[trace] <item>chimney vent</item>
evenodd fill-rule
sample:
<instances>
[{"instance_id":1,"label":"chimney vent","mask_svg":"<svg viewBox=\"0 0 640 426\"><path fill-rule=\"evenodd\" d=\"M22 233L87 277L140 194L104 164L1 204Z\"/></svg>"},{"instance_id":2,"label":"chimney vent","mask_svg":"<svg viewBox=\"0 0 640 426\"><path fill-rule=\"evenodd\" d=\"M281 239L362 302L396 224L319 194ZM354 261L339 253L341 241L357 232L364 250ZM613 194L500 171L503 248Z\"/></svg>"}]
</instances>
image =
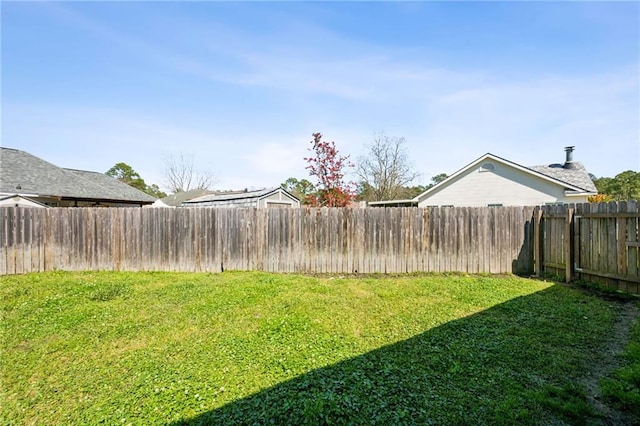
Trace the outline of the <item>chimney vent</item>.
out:
<instances>
[{"instance_id":1,"label":"chimney vent","mask_svg":"<svg viewBox=\"0 0 640 426\"><path fill-rule=\"evenodd\" d=\"M564 149L566 153L566 159L563 168L568 169L575 169L576 167L573 161L573 152L575 148L574 146L568 146Z\"/></svg>"}]
</instances>

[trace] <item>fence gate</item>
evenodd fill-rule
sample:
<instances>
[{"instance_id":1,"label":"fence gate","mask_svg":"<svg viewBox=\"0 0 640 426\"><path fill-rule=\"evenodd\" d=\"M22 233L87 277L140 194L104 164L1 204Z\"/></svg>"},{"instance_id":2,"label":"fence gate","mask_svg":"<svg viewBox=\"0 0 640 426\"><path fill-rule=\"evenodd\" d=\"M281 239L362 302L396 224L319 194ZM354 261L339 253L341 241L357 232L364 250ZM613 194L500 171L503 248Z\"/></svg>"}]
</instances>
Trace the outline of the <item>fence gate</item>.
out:
<instances>
[{"instance_id":1,"label":"fence gate","mask_svg":"<svg viewBox=\"0 0 640 426\"><path fill-rule=\"evenodd\" d=\"M574 209L566 205L548 205L536 209L534 213L535 234L534 239L535 246L534 253L534 261L536 274L541 275L545 273L564 276L568 283L572 276L573 257L572 226L572 220Z\"/></svg>"},{"instance_id":2,"label":"fence gate","mask_svg":"<svg viewBox=\"0 0 640 426\"><path fill-rule=\"evenodd\" d=\"M640 215L636 201L627 202L594 204L581 206L574 216L575 242L575 272L585 279L602 282L617 289L633 293L639 293L640 276L640 239L638 233L640 229Z\"/></svg>"},{"instance_id":3,"label":"fence gate","mask_svg":"<svg viewBox=\"0 0 640 426\"><path fill-rule=\"evenodd\" d=\"M536 272L540 274L544 272L562 275L567 282L577 278L600 283L612 288L631 293L640 293L640 214L637 201L545 206L535 210L535 244L534 259Z\"/></svg>"}]
</instances>

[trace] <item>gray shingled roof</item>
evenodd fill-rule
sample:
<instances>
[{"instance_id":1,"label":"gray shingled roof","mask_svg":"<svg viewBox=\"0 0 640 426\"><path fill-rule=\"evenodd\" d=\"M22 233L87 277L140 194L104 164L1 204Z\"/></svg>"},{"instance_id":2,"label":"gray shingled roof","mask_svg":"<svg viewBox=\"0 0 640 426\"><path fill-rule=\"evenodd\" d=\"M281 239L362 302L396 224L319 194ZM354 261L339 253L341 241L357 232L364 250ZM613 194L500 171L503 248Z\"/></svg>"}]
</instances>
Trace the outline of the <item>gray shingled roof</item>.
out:
<instances>
[{"instance_id":1,"label":"gray shingled roof","mask_svg":"<svg viewBox=\"0 0 640 426\"><path fill-rule=\"evenodd\" d=\"M96 185L112 194L119 196L118 200L123 199L127 200L146 201L154 202L156 198L103 173L98 172L72 169L64 169Z\"/></svg>"},{"instance_id":2,"label":"gray shingled roof","mask_svg":"<svg viewBox=\"0 0 640 426\"><path fill-rule=\"evenodd\" d=\"M555 164L527 167L530 169L561 181L565 182L589 192L597 193L597 189L594 184L584 166L579 162L573 162L574 168L564 168L562 164Z\"/></svg>"},{"instance_id":3,"label":"gray shingled roof","mask_svg":"<svg viewBox=\"0 0 640 426\"><path fill-rule=\"evenodd\" d=\"M0 147L0 192L4 193L85 199L108 200L128 202L142 202L149 203L155 201L155 198L115 179L98 172L68 169L61 168L26 152L16 149Z\"/></svg>"},{"instance_id":4,"label":"gray shingled roof","mask_svg":"<svg viewBox=\"0 0 640 426\"><path fill-rule=\"evenodd\" d=\"M201 196L215 193L212 191L201 189L193 189L188 191L181 191L163 198L162 197L161 201L170 206L178 207L184 202L188 201Z\"/></svg>"}]
</instances>

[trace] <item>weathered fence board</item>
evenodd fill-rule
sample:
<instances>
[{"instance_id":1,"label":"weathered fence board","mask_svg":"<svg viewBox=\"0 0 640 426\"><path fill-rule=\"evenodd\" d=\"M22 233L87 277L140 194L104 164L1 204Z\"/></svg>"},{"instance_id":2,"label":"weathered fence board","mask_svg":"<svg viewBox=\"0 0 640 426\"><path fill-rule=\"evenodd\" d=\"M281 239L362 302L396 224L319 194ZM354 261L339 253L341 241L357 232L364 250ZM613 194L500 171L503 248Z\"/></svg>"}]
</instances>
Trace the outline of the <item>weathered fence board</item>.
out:
<instances>
[{"instance_id":1,"label":"weathered fence board","mask_svg":"<svg viewBox=\"0 0 640 426\"><path fill-rule=\"evenodd\" d=\"M0 208L0 275L55 270L144 270L187 271L260 270L278 272L335 273L372 273L443 272L535 273L552 272L571 279L577 277L598 281L621 290L638 293L640 282L640 222L637 201L625 202L531 207L451 208L287 209L235 209L189 208L180 209L100 208L67 208L35 209L8 207Z\"/></svg>"},{"instance_id":2,"label":"weathered fence board","mask_svg":"<svg viewBox=\"0 0 640 426\"><path fill-rule=\"evenodd\" d=\"M577 278L598 282L615 289L632 293L639 293L640 277L640 248L637 244L640 215L636 201L593 204L564 205L544 206L540 208L542 233L534 244L534 258L537 250L541 250L543 270L564 276L567 281Z\"/></svg>"},{"instance_id":3,"label":"weathered fence board","mask_svg":"<svg viewBox=\"0 0 640 426\"><path fill-rule=\"evenodd\" d=\"M1 209L0 274L10 274L54 270L150 270L183 271L262 270L278 272L343 273L402 273L419 271L504 272L529 272L531 268L531 240L527 224L531 217L532 208L419 208L357 209L202 209L75 208L29 209L12 207Z\"/></svg>"}]
</instances>

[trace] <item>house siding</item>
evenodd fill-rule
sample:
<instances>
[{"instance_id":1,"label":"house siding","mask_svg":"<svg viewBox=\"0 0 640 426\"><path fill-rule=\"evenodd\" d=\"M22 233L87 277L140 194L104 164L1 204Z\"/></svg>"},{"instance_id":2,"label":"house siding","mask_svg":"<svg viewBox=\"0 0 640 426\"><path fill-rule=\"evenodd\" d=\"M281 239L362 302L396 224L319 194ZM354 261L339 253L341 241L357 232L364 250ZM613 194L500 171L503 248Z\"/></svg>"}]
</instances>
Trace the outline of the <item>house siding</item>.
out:
<instances>
[{"instance_id":1,"label":"house siding","mask_svg":"<svg viewBox=\"0 0 640 426\"><path fill-rule=\"evenodd\" d=\"M188 207L211 207L226 208L230 208L257 207L257 198L250 198L248 199L243 199L221 200L201 202L192 203L188 203L182 204Z\"/></svg>"},{"instance_id":2,"label":"house siding","mask_svg":"<svg viewBox=\"0 0 640 426\"><path fill-rule=\"evenodd\" d=\"M488 161L496 167L492 171L486 170L481 167L485 162L467 171L449 182L443 183L441 188L436 188L417 203L419 207L450 205L451 206L461 206L478 207L490 205L519 206L553 203L587 202L587 195L573 196L567 197L562 186L501 163Z\"/></svg>"}]
</instances>

